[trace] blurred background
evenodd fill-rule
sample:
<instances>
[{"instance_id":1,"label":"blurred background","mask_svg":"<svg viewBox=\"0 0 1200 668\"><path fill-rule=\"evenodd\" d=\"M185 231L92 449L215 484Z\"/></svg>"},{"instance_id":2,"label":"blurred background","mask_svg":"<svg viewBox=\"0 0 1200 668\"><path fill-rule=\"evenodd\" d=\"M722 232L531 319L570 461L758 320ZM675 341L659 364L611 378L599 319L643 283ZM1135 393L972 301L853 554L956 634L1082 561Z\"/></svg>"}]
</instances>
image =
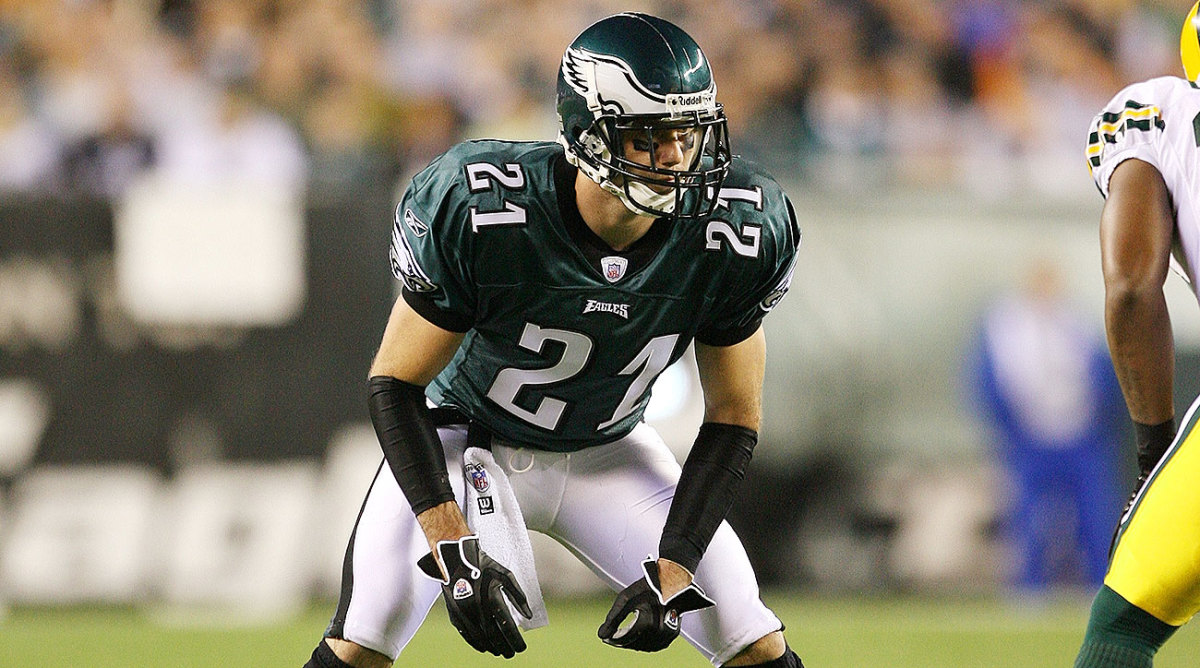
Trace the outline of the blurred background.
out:
<instances>
[{"instance_id":1,"label":"blurred background","mask_svg":"<svg viewBox=\"0 0 1200 668\"><path fill-rule=\"evenodd\" d=\"M712 61L736 152L767 165L795 202L805 240L790 293L767 321L769 353L764 426L749 480L731 516L766 587L823 592L940 592L1035 597L1091 591L1096 581L1092 509L1109 532L1133 477L1132 443L1104 350L1097 222L1102 203L1082 158L1089 120L1123 85L1154 76L1179 74L1178 29L1190 3L1181 0L757 0L552 2L537 0L0 0L0 605L136 604L181 615L218 610L223 620L286 613L336 594L345 541L380 455L368 421L363 381L395 293L387 258L392 210L410 175L457 140L476 137L554 139L554 81L562 50L587 24L616 11L640 9L675 21L695 37ZM651 415L682 458L700 420L694 372L686 358L657 387ZM1200 364L1200 321L1188 286L1170 279L1182 401L1193 398ZM550 545L537 544L548 595L593 593L599 582ZM1020 463L1028 452L1060 476L1030 485ZM1107 495L1083 499L1074 471L1112 485Z\"/></svg>"}]
</instances>

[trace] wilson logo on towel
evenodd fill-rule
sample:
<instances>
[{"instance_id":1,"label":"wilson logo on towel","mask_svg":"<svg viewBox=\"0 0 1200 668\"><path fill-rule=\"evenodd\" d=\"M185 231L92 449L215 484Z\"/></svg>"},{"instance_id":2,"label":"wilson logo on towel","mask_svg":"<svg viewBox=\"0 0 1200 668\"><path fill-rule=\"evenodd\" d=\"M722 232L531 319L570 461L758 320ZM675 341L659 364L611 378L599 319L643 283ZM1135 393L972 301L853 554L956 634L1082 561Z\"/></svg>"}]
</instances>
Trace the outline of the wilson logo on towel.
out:
<instances>
[{"instance_id":1,"label":"wilson logo on towel","mask_svg":"<svg viewBox=\"0 0 1200 668\"><path fill-rule=\"evenodd\" d=\"M495 512L494 502L490 496L478 497L478 502L479 512L481 516L491 514Z\"/></svg>"}]
</instances>

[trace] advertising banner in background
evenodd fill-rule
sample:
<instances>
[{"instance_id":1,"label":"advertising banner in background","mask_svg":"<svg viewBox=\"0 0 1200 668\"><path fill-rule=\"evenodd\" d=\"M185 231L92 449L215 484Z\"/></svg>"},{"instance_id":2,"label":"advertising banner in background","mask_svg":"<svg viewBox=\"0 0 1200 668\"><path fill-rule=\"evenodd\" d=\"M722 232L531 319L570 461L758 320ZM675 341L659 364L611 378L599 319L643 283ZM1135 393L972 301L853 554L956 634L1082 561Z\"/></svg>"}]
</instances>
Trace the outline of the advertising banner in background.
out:
<instances>
[{"instance_id":1,"label":"advertising banner in background","mask_svg":"<svg viewBox=\"0 0 1200 668\"><path fill-rule=\"evenodd\" d=\"M254 233L236 238L226 268L214 261L219 244L181 234L158 244L175 255L140 273L154 283L141 290L138 313L120 289L121 270L136 274L145 262L114 255L114 212L101 202L27 202L0 204L0 414L5 417L0 436L0 464L10 476L22 467L40 463L144 463L166 473L191 460L262 460L322 456L338 427L365 419L365 376L394 295L386 258L391 212L387 199L360 198L328 205L310 204L296 225L300 239L262 232L257 250ZM198 266L202 272L259 275L242 281L167 280L173 267L181 275ZM218 313L203 293L215 283L223 291L228 313ZM157 320L147 305L175 294L175 300ZM188 301L197 302L193 321L186 318ZM267 324L239 324L239 316L252 323L262 313ZM296 265L287 275L276 275L291 261ZM285 254L276 246L290 244Z\"/></svg>"},{"instance_id":2,"label":"advertising banner in background","mask_svg":"<svg viewBox=\"0 0 1200 668\"><path fill-rule=\"evenodd\" d=\"M382 459L366 411L364 380L396 293L387 258L393 204L388 196L276 198L270 210L237 207L235 194L177 199L113 207L102 201L45 199L0 201L0 603L52 604L89 602L150 604L172 614L259 615L294 610L299 601L336 594L345 545L367 487ZM790 294L767 325L768 352L763 425L746 487L728 518L750 549L764 585L876 590L890 586L987 590L1004 581L1012 564L996 525L1006 496L982 431L966 410L957 373L979 309L993 293L1018 277L1025 258L1049 249L1064 262L1069 290L1098 315L1101 301L1093 212L990 206L930 198L847 203L833 198L800 197L796 205L806 240ZM681 460L696 432L701 406L690 356L660 378L649 415ZM594 592L600 582L558 547L533 537L547 595ZM1181 336L1180 382L1196 377L1194 337ZM1194 299L1182 283L1170 282L1170 299ZM219 223L193 230L202 209ZM1200 325L1181 316L1177 327L1200 332ZM171 206L190 209L175 218Z\"/></svg>"}]
</instances>

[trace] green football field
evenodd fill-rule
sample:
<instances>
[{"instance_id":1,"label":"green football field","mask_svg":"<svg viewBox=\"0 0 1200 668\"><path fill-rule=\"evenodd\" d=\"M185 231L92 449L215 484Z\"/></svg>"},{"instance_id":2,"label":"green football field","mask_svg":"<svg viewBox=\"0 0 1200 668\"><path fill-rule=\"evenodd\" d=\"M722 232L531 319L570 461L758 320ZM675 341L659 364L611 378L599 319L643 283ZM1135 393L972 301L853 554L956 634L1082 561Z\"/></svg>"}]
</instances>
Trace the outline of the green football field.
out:
<instances>
[{"instance_id":1,"label":"green football field","mask_svg":"<svg viewBox=\"0 0 1200 668\"><path fill-rule=\"evenodd\" d=\"M993 599L960 600L921 598L819 598L766 593L765 598L788 625L787 636L809 668L1070 667L1086 621L1087 601L1075 600L1034 607ZM0 620L0 637L5 641L0 666L119 668L161 667L180 668L298 667L304 663L327 620L331 606L322 604L283 622L222 628L210 619L203 623L158 622L154 614L128 609L11 609ZM551 626L525 634L530 649L511 661L478 654L461 641L438 605L397 666L485 666L597 668L615 666L708 666L683 642L654 655L625 652L604 646L594 633L608 607L608 600L551 600ZM1200 627L1182 628L1159 654L1155 668L1195 668L1200 662Z\"/></svg>"}]
</instances>

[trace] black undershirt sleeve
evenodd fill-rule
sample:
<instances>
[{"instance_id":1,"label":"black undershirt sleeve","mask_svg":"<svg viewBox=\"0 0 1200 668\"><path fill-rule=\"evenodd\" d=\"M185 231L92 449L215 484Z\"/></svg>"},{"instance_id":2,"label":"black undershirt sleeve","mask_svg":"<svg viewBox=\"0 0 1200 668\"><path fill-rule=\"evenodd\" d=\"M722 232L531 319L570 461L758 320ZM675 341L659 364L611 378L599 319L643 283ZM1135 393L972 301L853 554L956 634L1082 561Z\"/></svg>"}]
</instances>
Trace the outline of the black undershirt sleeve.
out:
<instances>
[{"instance_id":1,"label":"black undershirt sleeve","mask_svg":"<svg viewBox=\"0 0 1200 668\"><path fill-rule=\"evenodd\" d=\"M757 432L741 426L706 422L701 427L685 463L668 515L659 546L659 556L679 564L694 574L699 563L717 528L728 512L740 482L744 477L757 441Z\"/></svg>"},{"instance_id":2,"label":"black undershirt sleeve","mask_svg":"<svg viewBox=\"0 0 1200 668\"><path fill-rule=\"evenodd\" d=\"M404 287L401 292L402 297L411 308L429 322L445 330L458 333L464 333L471 329L473 325L471 318L440 308L432 298L425 294L411 291Z\"/></svg>"},{"instance_id":3,"label":"black undershirt sleeve","mask_svg":"<svg viewBox=\"0 0 1200 668\"><path fill-rule=\"evenodd\" d=\"M455 498L449 479L443 447L439 439L431 411L427 406L423 388L388 376L373 376L368 381L370 416L387 463L415 514Z\"/></svg>"}]
</instances>

